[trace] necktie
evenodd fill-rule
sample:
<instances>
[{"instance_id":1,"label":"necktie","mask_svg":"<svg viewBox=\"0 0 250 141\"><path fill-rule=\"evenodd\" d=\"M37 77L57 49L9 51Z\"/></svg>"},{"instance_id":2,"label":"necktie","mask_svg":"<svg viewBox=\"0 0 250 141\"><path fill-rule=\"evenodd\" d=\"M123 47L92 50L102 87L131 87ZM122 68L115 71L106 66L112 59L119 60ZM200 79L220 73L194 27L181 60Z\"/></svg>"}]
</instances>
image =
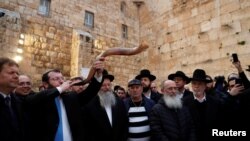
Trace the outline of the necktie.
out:
<instances>
[{"instance_id":1,"label":"necktie","mask_svg":"<svg viewBox=\"0 0 250 141\"><path fill-rule=\"evenodd\" d=\"M12 108L11 103L11 99L8 95L5 99L5 104L7 107L7 111L10 116L11 121L13 126L16 128L18 127L18 126L17 122L18 124L16 116Z\"/></svg>"},{"instance_id":2,"label":"necktie","mask_svg":"<svg viewBox=\"0 0 250 141\"><path fill-rule=\"evenodd\" d=\"M55 141L63 141L63 134L62 119L61 108L60 101L59 97L56 97L55 100L56 105L58 113L59 119L59 123L55 138Z\"/></svg>"},{"instance_id":3,"label":"necktie","mask_svg":"<svg viewBox=\"0 0 250 141\"><path fill-rule=\"evenodd\" d=\"M11 100L9 96L8 95L5 99L5 103L8 108L11 109Z\"/></svg>"}]
</instances>

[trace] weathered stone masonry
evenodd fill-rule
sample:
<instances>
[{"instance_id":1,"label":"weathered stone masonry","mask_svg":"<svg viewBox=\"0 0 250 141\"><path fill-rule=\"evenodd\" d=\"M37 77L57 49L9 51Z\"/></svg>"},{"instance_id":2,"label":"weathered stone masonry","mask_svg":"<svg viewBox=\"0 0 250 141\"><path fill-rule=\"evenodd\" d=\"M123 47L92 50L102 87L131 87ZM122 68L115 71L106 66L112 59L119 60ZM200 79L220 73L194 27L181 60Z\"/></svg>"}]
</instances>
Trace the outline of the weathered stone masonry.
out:
<instances>
[{"instance_id":1,"label":"weathered stone masonry","mask_svg":"<svg viewBox=\"0 0 250 141\"><path fill-rule=\"evenodd\" d=\"M250 53L249 43L250 31L250 1L246 0L143 0L139 0L144 3L138 7L135 5L134 0L124 0L126 7L126 12L122 13L120 9L121 0L52 0L50 10L49 16L43 16L38 13L39 0L24 0L21 2L10 0L0 1L0 12L4 11L5 15L0 18L0 48L1 56L7 56L13 59L17 54L15 50L20 46L18 42L20 34L24 34L25 38L23 47L24 51L22 55L24 59L20 62L21 72L31 74L36 87L41 83L41 74L45 71L52 68L58 68L62 70L65 76L72 77L80 74L81 67L90 67L91 62L100 52L109 48L121 46L128 47L134 47L138 45L140 40L145 40L149 43L150 47L147 51L137 55L128 57L122 56L116 56L108 57L106 63L107 70L116 76L114 83L120 84L126 86L127 81L139 73L140 69L147 68L157 76L159 82L164 79L170 73L181 70L191 75L194 69L199 68L205 69L207 73L213 76L220 75L226 75L231 72L236 72L235 68L231 65L230 58L231 54L235 52L239 54L240 60L244 69L249 65ZM85 10L93 12L95 16L94 23L94 28L89 28L84 25L84 16ZM128 26L128 39L121 38L121 25L124 24ZM87 38L86 34L90 34L92 38Z\"/></svg>"}]
</instances>

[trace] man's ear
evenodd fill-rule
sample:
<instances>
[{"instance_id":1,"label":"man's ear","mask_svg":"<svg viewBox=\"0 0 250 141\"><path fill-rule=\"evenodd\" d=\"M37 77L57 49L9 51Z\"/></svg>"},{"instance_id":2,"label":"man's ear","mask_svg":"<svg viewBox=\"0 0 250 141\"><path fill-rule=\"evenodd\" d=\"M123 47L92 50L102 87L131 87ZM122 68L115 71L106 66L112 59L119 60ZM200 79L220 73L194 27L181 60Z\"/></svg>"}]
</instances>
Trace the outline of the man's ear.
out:
<instances>
[{"instance_id":1,"label":"man's ear","mask_svg":"<svg viewBox=\"0 0 250 141\"><path fill-rule=\"evenodd\" d=\"M164 92L164 88L161 88L161 92L163 93Z\"/></svg>"},{"instance_id":2,"label":"man's ear","mask_svg":"<svg viewBox=\"0 0 250 141\"><path fill-rule=\"evenodd\" d=\"M44 85L45 89L48 89L49 85L47 82L43 82L43 87Z\"/></svg>"}]
</instances>

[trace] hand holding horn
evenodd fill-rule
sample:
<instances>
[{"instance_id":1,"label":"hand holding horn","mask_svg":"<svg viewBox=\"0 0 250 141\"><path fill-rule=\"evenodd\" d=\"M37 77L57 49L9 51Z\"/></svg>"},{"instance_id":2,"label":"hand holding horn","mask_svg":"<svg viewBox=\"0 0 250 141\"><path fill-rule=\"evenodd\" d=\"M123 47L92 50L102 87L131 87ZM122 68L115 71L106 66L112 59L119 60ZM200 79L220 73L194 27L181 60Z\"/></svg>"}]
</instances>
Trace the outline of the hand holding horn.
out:
<instances>
[{"instance_id":1,"label":"hand holding horn","mask_svg":"<svg viewBox=\"0 0 250 141\"><path fill-rule=\"evenodd\" d=\"M104 61L104 59L102 58L107 57L113 55L122 55L126 56L135 55L140 53L144 51L149 47L147 43L144 40L138 47L130 48L122 48L120 47L110 48L103 52L97 56L97 60L102 61ZM91 68L87 77L83 82L80 82L80 84L83 84L81 85L88 83L93 77L96 71L96 69L92 67Z\"/></svg>"}]
</instances>

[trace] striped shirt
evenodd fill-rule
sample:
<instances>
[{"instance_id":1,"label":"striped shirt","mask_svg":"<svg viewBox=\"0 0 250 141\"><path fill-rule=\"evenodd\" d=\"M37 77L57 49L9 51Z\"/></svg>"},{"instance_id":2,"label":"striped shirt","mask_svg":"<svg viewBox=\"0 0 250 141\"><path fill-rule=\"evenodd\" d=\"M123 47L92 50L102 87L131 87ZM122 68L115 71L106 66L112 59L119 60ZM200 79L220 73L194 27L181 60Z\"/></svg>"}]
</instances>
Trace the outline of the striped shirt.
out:
<instances>
[{"instance_id":1,"label":"striped shirt","mask_svg":"<svg viewBox=\"0 0 250 141\"><path fill-rule=\"evenodd\" d=\"M150 129L148 115L144 106L139 106L137 107L133 105L132 107L132 104L128 111L129 121L129 134L128 141L149 141L150 139Z\"/></svg>"}]
</instances>

